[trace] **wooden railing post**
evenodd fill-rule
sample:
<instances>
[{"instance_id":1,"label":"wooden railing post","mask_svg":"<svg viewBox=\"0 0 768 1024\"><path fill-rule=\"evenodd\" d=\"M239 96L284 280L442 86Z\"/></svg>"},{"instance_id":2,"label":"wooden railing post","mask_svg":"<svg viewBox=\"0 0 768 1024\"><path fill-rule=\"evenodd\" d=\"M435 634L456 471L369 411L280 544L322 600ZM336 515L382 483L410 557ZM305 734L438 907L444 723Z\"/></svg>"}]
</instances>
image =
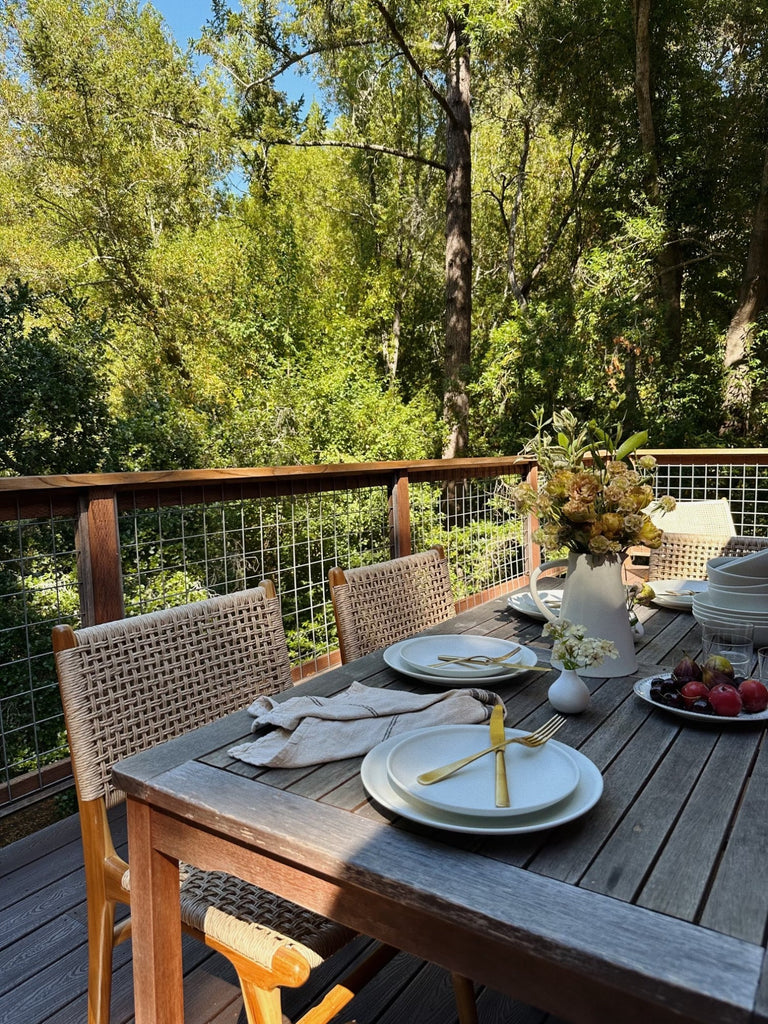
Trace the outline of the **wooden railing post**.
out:
<instances>
[{"instance_id":1,"label":"wooden railing post","mask_svg":"<svg viewBox=\"0 0 768 1024\"><path fill-rule=\"evenodd\" d=\"M392 558L410 555L412 551L411 542L411 534L409 480L407 470L400 470L393 475L393 480L388 487L390 550Z\"/></svg>"},{"instance_id":2,"label":"wooden railing post","mask_svg":"<svg viewBox=\"0 0 768 1024\"><path fill-rule=\"evenodd\" d=\"M532 535L539 526L539 520L535 515L529 514L526 525L526 563L527 573L530 575L532 571L541 564L541 553L540 546L532 541ZM538 490L538 464L532 464L529 468L526 476L526 480L534 489Z\"/></svg>"},{"instance_id":3,"label":"wooden railing post","mask_svg":"<svg viewBox=\"0 0 768 1024\"><path fill-rule=\"evenodd\" d=\"M78 557L78 580L81 610L81 621L83 625L91 625L115 620L124 617L123 585L115 489L109 488L90 489L79 501L76 542Z\"/></svg>"}]
</instances>

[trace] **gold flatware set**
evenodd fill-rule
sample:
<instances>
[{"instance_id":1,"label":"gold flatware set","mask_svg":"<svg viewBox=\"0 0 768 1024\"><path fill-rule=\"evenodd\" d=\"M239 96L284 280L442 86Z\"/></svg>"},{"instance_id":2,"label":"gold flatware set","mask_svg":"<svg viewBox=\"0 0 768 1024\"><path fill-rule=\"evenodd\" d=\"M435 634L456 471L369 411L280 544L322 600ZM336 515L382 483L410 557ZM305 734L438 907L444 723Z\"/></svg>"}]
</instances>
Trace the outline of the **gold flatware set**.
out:
<instances>
[{"instance_id":1,"label":"gold flatware set","mask_svg":"<svg viewBox=\"0 0 768 1024\"><path fill-rule=\"evenodd\" d=\"M538 729L528 735L501 740L476 753L440 767L428 771L417 776L417 781L423 785L430 785L448 777L467 765L491 752L503 752L504 748L514 743L518 743L530 748L541 746L554 736L559 729L565 724L566 718L561 715L555 715ZM501 736L505 735L502 728Z\"/></svg>"}]
</instances>

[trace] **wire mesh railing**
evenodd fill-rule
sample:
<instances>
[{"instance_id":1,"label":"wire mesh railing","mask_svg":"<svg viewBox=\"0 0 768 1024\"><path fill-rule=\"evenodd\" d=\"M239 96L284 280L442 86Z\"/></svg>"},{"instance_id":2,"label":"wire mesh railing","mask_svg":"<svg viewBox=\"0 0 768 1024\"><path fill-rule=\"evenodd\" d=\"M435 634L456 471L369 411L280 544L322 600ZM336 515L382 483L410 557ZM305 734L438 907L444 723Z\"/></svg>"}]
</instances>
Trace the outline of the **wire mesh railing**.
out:
<instances>
[{"instance_id":1,"label":"wire mesh railing","mask_svg":"<svg viewBox=\"0 0 768 1024\"><path fill-rule=\"evenodd\" d=\"M448 554L455 597L465 604L523 583L532 567L527 523L514 512L508 490L531 466L525 460L509 458L427 463L378 464L362 467L291 467L284 470L195 472L177 474L140 474L0 481L0 815L67 783L68 773L66 736L51 650L51 628L62 621L74 626L179 604L256 585L264 577L272 578L280 595L292 661L299 675L321 670L334 662L337 642L326 579L331 566L351 567L442 544ZM768 452L720 452L659 453L658 490L684 501L727 497L739 534L768 536Z\"/></svg>"}]
</instances>

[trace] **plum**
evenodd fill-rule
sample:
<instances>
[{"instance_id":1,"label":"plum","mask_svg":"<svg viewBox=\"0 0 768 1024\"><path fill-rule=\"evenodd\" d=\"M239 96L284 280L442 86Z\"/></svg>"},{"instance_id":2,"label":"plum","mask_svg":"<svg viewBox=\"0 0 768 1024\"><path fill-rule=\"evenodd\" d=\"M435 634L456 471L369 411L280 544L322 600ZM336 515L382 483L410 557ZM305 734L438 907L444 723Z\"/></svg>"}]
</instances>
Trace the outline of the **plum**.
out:
<instances>
[{"instance_id":1,"label":"plum","mask_svg":"<svg viewBox=\"0 0 768 1024\"><path fill-rule=\"evenodd\" d=\"M764 710L768 707L768 688L761 682L755 679L746 679L739 684L738 690L742 700L744 711L750 713L760 712Z\"/></svg>"},{"instance_id":2,"label":"plum","mask_svg":"<svg viewBox=\"0 0 768 1024\"><path fill-rule=\"evenodd\" d=\"M709 702L714 709L716 714L723 717L736 717L742 709L742 699L737 689L732 685L725 683L720 683L709 690Z\"/></svg>"},{"instance_id":3,"label":"plum","mask_svg":"<svg viewBox=\"0 0 768 1024\"><path fill-rule=\"evenodd\" d=\"M690 680L680 688L680 692L684 699L687 707L691 708L695 702L701 699L708 700L710 691L708 687L700 680Z\"/></svg>"}]
</instances>

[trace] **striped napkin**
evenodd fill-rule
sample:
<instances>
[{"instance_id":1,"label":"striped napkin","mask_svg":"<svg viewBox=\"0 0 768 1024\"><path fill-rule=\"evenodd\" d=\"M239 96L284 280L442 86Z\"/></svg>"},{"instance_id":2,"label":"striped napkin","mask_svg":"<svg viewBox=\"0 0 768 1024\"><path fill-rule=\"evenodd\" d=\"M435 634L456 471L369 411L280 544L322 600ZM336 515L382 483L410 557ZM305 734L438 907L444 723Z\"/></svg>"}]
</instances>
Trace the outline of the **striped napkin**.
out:
<instances>
[{"instance_id":1,"label":"striped napkin","mask_svg":"<svg viewBox=\"0 0 768 1024\"><path fill-rule=\"evenodd\" d=\"M473 724L489 721L493 705L503 703L499 694L476 688L453 689L424 695L391 689L372 688L355 681L347 689L332 697L298 696L279 703L269 696L259 697L247 710L253 717L252 732L269 725L274 727L272 731L252 741L229 749L229 755L250 764L274 767L300 767L360 756L392 736L428 726L448 724Z\"/></svg>"}]
</instances>

